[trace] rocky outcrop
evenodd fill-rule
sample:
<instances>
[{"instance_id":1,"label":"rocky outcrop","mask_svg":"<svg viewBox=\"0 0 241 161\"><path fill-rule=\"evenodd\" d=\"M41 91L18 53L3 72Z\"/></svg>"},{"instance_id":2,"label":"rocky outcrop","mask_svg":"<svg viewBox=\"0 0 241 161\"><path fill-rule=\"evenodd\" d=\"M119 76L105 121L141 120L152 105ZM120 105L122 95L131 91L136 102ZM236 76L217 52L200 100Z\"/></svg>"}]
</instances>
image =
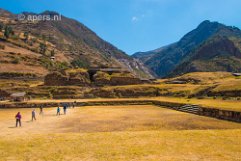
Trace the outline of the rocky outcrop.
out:
<instances>
[{"instance_id":1,"label":"rocky outcrop","mask_svg":"<svg viewBox=\"0 0 241 161\"><path fill-rule=\"evenodd\" d=\"M94 76L94 83L97 85L110 85L114 86L119 85L128 85L141 84L144 82L140 79L135 77L130 73L126 72L115 73L110 75L110 74L103 72L97 72Z\"/></svg>"},{"instance_id":2,"label":"rocky outcrop","mask_svg":"<svg viewBox=\"0 0 241 161\"><path fill-rule=\"evenodd\" d=\"M54 72L52 73L51 73L45 76L44 83L46 86L64 86L68 84L68 78L69 77L65 76L59 72Z\"/></svg>"},{"instance_id":3,"label":"rocky outcrop","mask_svg":"<svg viewBox=\"0 0 241 161\"><path fill-rule=\"evenodd\" d=\"M85 71L81 70L67 70L62 73L58 72L54 72L49 74L46 76L44 81L46 86L60 86L77 85L75 86L82 85L86 85L90 84L89 74Z\"/></svg>"}]
</instances>

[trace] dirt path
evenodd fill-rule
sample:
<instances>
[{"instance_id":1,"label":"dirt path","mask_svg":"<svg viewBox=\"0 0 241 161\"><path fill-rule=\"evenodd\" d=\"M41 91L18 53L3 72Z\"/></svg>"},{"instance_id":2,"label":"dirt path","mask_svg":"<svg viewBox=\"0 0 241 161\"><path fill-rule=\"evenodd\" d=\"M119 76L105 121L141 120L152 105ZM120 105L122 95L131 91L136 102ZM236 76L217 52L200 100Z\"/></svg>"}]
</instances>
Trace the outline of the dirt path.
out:
<instances>
[{"instance_id":1,"label":"dirt path","mask_svg":"<svg viewBox=\"0 0 241 161\"><path fill-rule=\"evenodd\" d=\"M58 123L64 122L72 116L74 109L68 109L68 111L67 115L64 115L56 116L56 108L47 108L49 109L44 109L44 114L39 116L39 112L38 108L36 111L36 115L37 121L31 121L31 113L32 109L18 109L0 110L0 126L1 128L0 135L9 135L7 136L22 135L33 134L50 133L61 132L60 129L55 127ZM22 118L22 127L15 128L15 119L14 117L18 111L21 112Z\"/></svg>"}]
</instances>

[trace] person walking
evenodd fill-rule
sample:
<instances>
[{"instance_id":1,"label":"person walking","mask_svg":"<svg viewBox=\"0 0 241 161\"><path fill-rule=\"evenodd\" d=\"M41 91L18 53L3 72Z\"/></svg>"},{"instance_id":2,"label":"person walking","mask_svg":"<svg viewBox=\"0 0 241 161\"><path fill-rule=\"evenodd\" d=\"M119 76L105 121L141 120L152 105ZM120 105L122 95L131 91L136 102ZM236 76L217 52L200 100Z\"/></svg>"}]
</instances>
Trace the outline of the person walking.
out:
<instances>
[{"instance_id":1,"label":"person walking","mask_svg":"<svg viewBox=\"0 0 241 161\"><path fill-rule=\"evenodd\" d=\"M60 110L61 110L59 106L58 105L57 111L57 115L60 115Z\"/></svg>"},{"instance_id":2,"label":"person walking","mask_svg":"<svg viewBox=\"0 0 241 161\"><path fill-rule=\"evenodd\" d=\"M36 113L35 109L33 109L32 114L32 121L36 120Z\"/></svg>"},{"instance_id":3,"label":"person walking","mask_svg":"<svg viewBox=\"0 0 241 161\"><path fill-rule=\"evenodd\" d=\"M72 107L75 108L77 102L75 100L72 104Z\"/></svg>"},{"instance_id":4,"label":"person walking","mask_svg":"<svg viewBox=\"0 0 241 161\"><path fill-rule=\"evenodd\" d=\"M39 115L43 115L43 105L40 106L40 111Z\"/></svg>"},{"instance_id":5,"label":"person walking","mask_svg":"<svg viewBox=\"0 0 241 161\"><path fill-rule=\"evenodd\" d=\"M64 115L66 115L67 109L67 105L65 103L63 107Z\"/></svg>"},{"instance_id":6,"label":"person walking","mask_svg":"<svg viewBox=\"0 0 241 161\"><path fill-rule=\"evenodd\" d=\"M21 119L22 117L19 111L15 117L16 119L16 127L18 127L18 124L21 128Z\"/></svg>"}]
</instances>

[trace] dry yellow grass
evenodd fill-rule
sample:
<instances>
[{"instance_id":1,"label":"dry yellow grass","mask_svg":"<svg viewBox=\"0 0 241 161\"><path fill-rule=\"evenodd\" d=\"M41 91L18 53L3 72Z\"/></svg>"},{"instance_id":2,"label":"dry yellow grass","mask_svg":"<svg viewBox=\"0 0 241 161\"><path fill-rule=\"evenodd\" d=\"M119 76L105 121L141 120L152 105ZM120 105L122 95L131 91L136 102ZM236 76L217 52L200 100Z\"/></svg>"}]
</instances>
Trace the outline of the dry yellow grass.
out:
<instances>
[{"instance_id":1,"label":"dry yellow grass","mask_svg":"<svg viewBox=\"0 0 241 161\"><path fill-rule=\"evenodd\" d=\"M0 111L0 125L2 128L0 132L0 160L72 160L92 160L134 160L138 161L151 160L168 160L172 161L187 160L241 160L241 124L218 120L179 112L152 106L120 106L108 107L100 106L98 107L83 107L69 110L68 115L59 117L55 116L55 109L45 109L45 116L37 118L37 122L29 122L31 109L12 109ZM14 124L13 115L19 110L23 113L24 119L24 124L22 128L9 128L10 124Z\"/></svg>"},{"instance_id":2,"label":"dry yellow grass","mask_svg":"<svg viewBox=\"0 0 241 161\"><path fill-rule=\"evenodd\" d=\"M227 110L241 111L241 101L237 100L229 100L215 99L209 98L201 99L191 98L191 99L180 97L142 97L140 98L112 98L105 98L87 99L67 99L51 100L45 99L47 100L30 100L29 103L38 103L57 102L72 102L76 101L80 102L93 101L116 101L135 100L155 100L168 102L172 102L190 104L195 104L202 105L202 106L215 108Z\"/></svg>"},{"instance_id":3,"label":"dry yellow grass","mask_svg":"<svg viewBox=\"0 0 241 161\"><path fill-rule=\"evenodd\" d=\"M226 91L237 91L237 90L241 91L241 79L235 78L237 79L232 79L224 81L225 82L219 83L221 84L214 89L215 92Z\"/></svg>"},{"instance_id":4,"label":"dry yellow grass","mask_svg":"<svg viewBox=\"0 0 241 161\"><path fill-rule=\"evenodd\" d=\"M0 79L0 87L3 88L23 87L35 87L43 84L43 82L38 80L14 80L4 79Z\"/></svg>"},{"instance_id":5,"label":"dry yellow grass","mask_svg":"<svg viewBox=\"0 0 241 161\"><path fill-rule=\"evenodd\" d=\"M190 160L204 160L219 161L223 160L228 161L240 160L241 158L240 142L241 138L241 130L223 130L201 131L153 131L131 132L115 132L93 133L75 134L77 133L63 134L54 134L36 135L21 137L15 137L6 139L2 138L0 140L0 148L1 156L0 160L65 160L88 160L92 161L99 160L128 160L143 161L150 160L154 161L159 160L171 161Z\"/></svg>"}]
</instances>

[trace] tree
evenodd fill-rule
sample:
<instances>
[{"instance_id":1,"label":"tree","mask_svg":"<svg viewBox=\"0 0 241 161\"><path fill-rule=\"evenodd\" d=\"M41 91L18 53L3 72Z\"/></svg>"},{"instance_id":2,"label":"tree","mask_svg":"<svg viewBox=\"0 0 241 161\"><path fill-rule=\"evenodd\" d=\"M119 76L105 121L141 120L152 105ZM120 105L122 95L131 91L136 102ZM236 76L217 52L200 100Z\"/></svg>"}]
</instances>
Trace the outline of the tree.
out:
<instances>
[{"instance_id":1,"label":"tree","mask_svg":"<svg viewBox=\"0 0 241 161\"><path fill-rule=\"evenodd\" d=\"M46 44L42 43L40 43L40 53L44 55L45 55L47 48Z\"/></svg>"},{"instance_id":2,"label":"tree","mask_svg":"<svg viewBox=\"0 0 241 161\"><path fill-rule=\"evenodd\" d=\"M29 32L24 32L24 41L27 42L29 38Z\"/></svg>"},{"instance_id":3,"label":"tree","mask_svg":"<svg viewBox=\"0 0 241 161\"><path fill-rule=\"evenodd\" d=\"M5 29L4 34L4 35L7 39L11 36L9 35L14 35L14 32L10 26L5 26L4 31Z\"/></svg>"}]
</instances>

